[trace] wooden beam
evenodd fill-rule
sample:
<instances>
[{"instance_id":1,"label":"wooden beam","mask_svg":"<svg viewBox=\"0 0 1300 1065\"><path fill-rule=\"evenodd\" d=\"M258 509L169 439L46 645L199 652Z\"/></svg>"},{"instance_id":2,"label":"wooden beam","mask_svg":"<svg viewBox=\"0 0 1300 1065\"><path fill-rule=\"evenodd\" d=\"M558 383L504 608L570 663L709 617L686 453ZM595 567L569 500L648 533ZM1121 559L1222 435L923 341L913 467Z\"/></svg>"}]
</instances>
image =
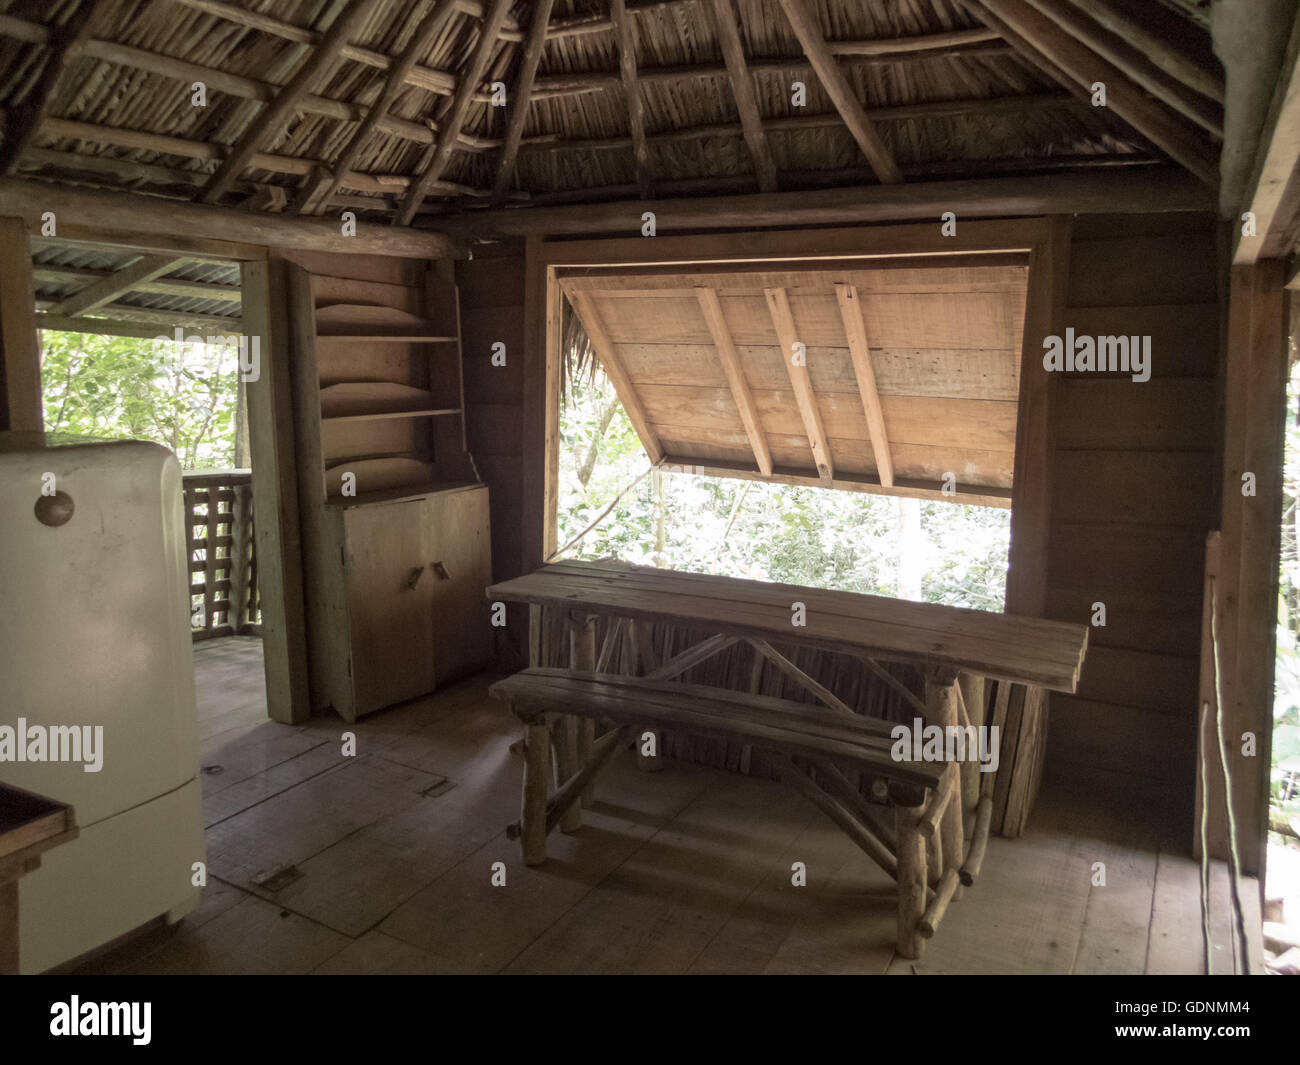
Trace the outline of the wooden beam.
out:
<instances>
[{"instance_id":1,"label":"wooden beam","mask_svg":"<svg viewBox=\"0 0 1300 1065\"><path fill-rule=\"evenodd\" d=\"M834 287L849 347L860 397L863 405L879 478L883 486L889 487L893 485L894 473L888 436L871 360L860 298L855 285L837 283Z\"/></svg>"},{"instance_id":2,"label":"wooden beam","mask_svg":"<svg viewBox=\"0 0 1300 1065\"><path fill-rule=\"evenodd\" d=\"M760 472L768 476L772 471L772 459L759 414L716 292L710 288L698 288L696 294L710 332Z\"/></svg>"},{"instance_id":3,"label":"wooden beam","mask_svg":"<svg viewBox=\"0 0 1300 1065\"><path fill-rule=\"evenodd\" d=\"M153 339L168 331L158 324L114 318L70 317L39 313L34 316L36 329L86 334ZM231 319L229 327L223 331L231 336L240 332L241 323L239 319ZM177 317L176 324L185 326L184 319Z\"/></svg>"},{"instance_id":4,"label":"wooden beam","mask_svg":"<svg viewBox=\"0 0 1300 1065\"><path fill-rule=\"evenodd\" d=\"M1048 240L1031 251L1023 333L1015 447L1011 540L1004 608L1009 612L1039 617L1045 615L1051 521L1052 479L1055 452L1054 399L1058 375L1043 369L1044 337L1063 334L1070 247L1071 220L1058 215L1052 219Z\"/></svg>"},{"instance_id":5,"label":"wooden beam","mask_svg":"<svg viewBox=\"0 0 1300 1065\"><path fill-rule=\"evenodd\" d=\"M747 466L714 460L706 461L667 454L661 468L670 473L680 472L698 476L708 476L827 488L838 490L1007 509L1011 508L1011 490L995 486L977 485L959 486L955 493L946 492L940 482L909 478L896 478L893 486L883 487L877 478L863 475L840 475L829 480L788 468L775 467L771 475L765 476Z\"/></svg>"},{"instance_id":6,"label":"wooden beam","mask_svg":"<svg viewBox=\"0 0 1300 1065\"><path fill-rule=\"evenodd\" d=\"M240 282L244 297L244 325L249 335L259 337L262 363L257 378L246 383L252 461L259 471L253 482L254 528L262 618L261 632L265 658L265 679L268 717L285 724L301 724L311 717L296 447L289 359L292 344L288 335L289 298L284 260L243 263Z\"/></svg>"},{"instance_id":7,"label":"wooden beam","mask_svg":"<svg viewBox=\"0 0 1300 1065\"><path fill-rule=\"evenodd\" d=\"M819 80L882 184L898 184L903 180L890 153L877 134L865 109L854 94L853 90L826 44L815 16L806 0L778 0Z\"/></svg>"},{"instance_id":8,"label":"wooden beam","mask_svg":"<svg viewBox=\"0 0 1300 1065\"><path fill-rule=\"evenodd\" d=\"M1159 68L1200 94L1221 104L1224 102L1224 79L1219 73L1181 51L1172 40L1152 31L1114 6L1111 0L1071 0L1075 5L1085 9L1097 23L1131 45Z\"/></svg>"},{"instance_id":9,"label":"wooden beam","mask_svg":"<svg viewBox=\"0 0 1300 1065\"><path fill-rule=\"evenodd\" d=\"M259 114L212 177L199 199L206 203L215 204L230 186L249 166L254 155L282 129L297 108L301 99L319 82L323 81L339 59L342 48L357 34L374 8L367 0L351 0L349 6L324 35L315 50L291 80Z\"/></svg>"},{"instance_id":10,"label":"wooden beam","mask_svg":"<svg viewBox=\"0 0 1300 1065\"><path fill-rule=\"evenodd\" d=\"M876 223L935 219L948 209L967 219L1064 213L1162 213L1168 211L1205 211L1218 209L1214 198L1203 184L1172 168L1146 168L1141 172L1111 172L1055 175L1049 181L1037 176L931 182L902 186L872 186L732 196L657 199L654 206L659 234L680 230L781 227L837 223ZM636 199L595 204L472 212L437 219L441 230L477 239L532 235L637 234L644 203Z\"/></svg>"},{"instance_id":11,"label":"wooden beam","mask_svg":"<svg viewBox=\"0 0 1300 1065\"><path fill-rule=\"evenodd\" d=\"M806 433L818 475L824 481L830 481L835 475L829 443L806 364L806 349L798 348L798 337L785 288L765 288L765 297L782 353L784 363L790 379L796 402Z\"/></svg>"},{"instance_id":12,"label":"wooden beam","mask_svg":"<svg viewBox=\"0 0 1300 1065\"><path fill-rule=\"evenodd\" d=\"M133 241L145 245L152 238L206 238L226 241L234 235L247 244L314 251L435 259L457 255L459 244L436 232L373 227L362 227L354 237L344 237L334 221L290 217L113 192L81 190L52 184L0 178L0 199L8 212L21 214L35 231L39 231L43 212L54 211L58 219L59 235L75 239L80 231L119 230L134 234Z\"/></svg>"},{"instance_id":13,"label":"wooden beam","mask_svg":"<svg viewBox=\"0 0 1300 1065\"><path fill-rule=\"evenodd\" d=\"M502 206L512 176L530 105L534 82L545 44L548 24L555 0L537 0L525 45L519 73L510 107L508 123L492 193L493 208Z\"/></svg>"},{"instance_id":14,"label":"wooden beam","mask_svg":"<svg viewBox=\"0 0 1300 1065\"><path fill-rule=\"evenodd\" d=\"M644 109L639 89L633 29L626 12L625 0L610 0L610 19L615 32L619 62L619 79L623 92L633 150L637 179L643 200L651 195L651 178L649 164L649 151L646 139Z\"/></svg>"},{"instance_id":15,"label":"wooden beam","mask_svg":"<svg viewBox=\"0 0 1300 1065\"><path fill-rule=\"evenodd\" d=\"M1024 58L1066 86L1085 91L1096 82L1105 83L1107 108L1211 187L1218 187L1218 155L1199 130L1136 87L1121 70L1092 51L1023 0L959 0L973 15L999 31Z\"/></svg>"},{"instance_id":16,"label":"wooden beam","mask_svg":"<svg viewBox=\"0 0 1300 1065\"><path fill-rule=\"evenodd\" d=\"M43 425L40 348L34 318L34 292L30 264L29 230L22 218L0 216L0 430L40 431Z\"/></svg>"},{"instance_id":17,"label":"wooden beam","mask_svg":"<svg viewBox=\"0 0 1300 1065\"><path fill-rule=\"evenodd\" d=\"M76 292L48 308L48 313L58 316L78 316L95 311L135 288L138 283L149 281L173 270L186 260L172 256L143 255L133 263L116 271Z\"/></svg>"},{"instance_id":18,"label":"wooden beam","mask_svg":"<svg viewBox=\"0 0 1300 1065\"><path fill-rule=\"evenodd\" d=\"M317 214L322 212L346 175L351 172L361 152L408 82L409 75L423 55L427 54L435 38L456 11L456 0L438 0L416 29L406 49L388 70L381 92L368 108L365 118L356 126L342 152L331 162L326 180L300 204L299 214Z\"/></svg>"},{"instance_id":19,"label":"wooden beam","mask_svg":"<svg viewBox=\"0 0 1300 1065\"><path fill-rule=\"evenodd\" d=\"M752 81L747 65L736 21L737 17L731 0L711 0L718 43L722 51L744 135L759 181L760 192L775 192L777 188L777 169L765 136Z\"/></svg>"},{"instance_id":20,"label":"wooden beam","mask_svg":"<svg viewBox=\"0 0 1300 1065\"><path fill-rule=\"evenodd\" d=\"M1032 6L1098 55L1112 63L1137 85L1217 138L1223 138L1223 115L1221 107L1160 70L1148 57L1129 42L1117 37L1066 0L1027 0Z\"/></svg>"},{"instance_id":21,"label":"wooden beam","mask_svg":"<svg viewBox=\"0 0 1300 1065\"><path fill-rule=\"evenodd\" d=\"M443 121L443 127L431 158L408 192L398 211L394 224L409 225L432 185L440 178L450 159L474 96L474 91L487 67L497 43L497 37L509 9L509 0L492 0L492 7L479 31L479 36L470 60L463 72L450 108Z\"/></svg>"},{"instance_id":22,"label":"wooden beam","mask_svg":"<svg viewBox=\"0 0 1300 1065\"><path fill-rule=\"evenodd\" d=\"M1284 257L1295 252L1298 247L1293 236L1297 217L1300 213L1300 186L1295 177L1300 164L1300 17L1298 13L1292 29L1275 88L1254 155L1254 167L1247 189L1247 198L1233 223L1234 244L1233 265L1245 265L1266 258ZM1245 211L1253 212L1255 236L1244 236L1241 214Z\"/></svg>"},{"instance_id":23,"label":"wooden beam","mask_svg":"<svg viewBox=\"0 0 1300 1065\"><path fill-rule=\"evenodd\" d=\"M81 0L64 26L51 29L46 45L48 50L40 77L28 94L21 108L12 113L3 146L0 150L0 177L13 174L23 153L35 140L48 114L66 69L76 56L80 45L111 0Z\"/></svg>"},{"instance_id":24,"label":"wooden beam","mask_svg":"<svg viewBox=\"0 0 1300 1065\"><path fill-rule=\"evenodd\" d=\"M234 334L240 331L240 317L211 315L192 312L149 309L121 304L108 304L92 313L103 314L108 321L127 322L141 327L153 326L152 335L171 334L176 327L182 327L188 332L199 330L210 330L220 334ZM41 313L37 319L46 323L43 328L58 328L72 332L82 331L96 333L105 331L99 328L83 329L82 325L98 325L103 319L91 318L89 314L73 316ZM45 311L44 301L36 300L38 310Z\"/></svg>"},{"instance_id":25,"label":"wooden beam","mask_svg":"<svg viewBox=\"0 0 1300 1065\"><path fill-rule=\"evenodd\" d=\"M653 465L658 465L663 459L663 451L634 385L622 364L597 312L594 303L586 293L570 292L568 298L583 325L594 351L615 388L631 423L639 436Z\"/></svg>"},{"instance_id":26,"label":"wooden beam","mask_svg":"<svg viewBox=\"0 0 1300 1065\"><path fill-rule=\"evenodd\" d=\"M238 285L175 279L143 281L132 286L133 291L160 295L175 296L235 303L239 303L241 299ZM91 283L110 276L113 271L71 267L33 262L32 273L35 281L61 284L71 282Z\"/></svg>"}]
</instances>

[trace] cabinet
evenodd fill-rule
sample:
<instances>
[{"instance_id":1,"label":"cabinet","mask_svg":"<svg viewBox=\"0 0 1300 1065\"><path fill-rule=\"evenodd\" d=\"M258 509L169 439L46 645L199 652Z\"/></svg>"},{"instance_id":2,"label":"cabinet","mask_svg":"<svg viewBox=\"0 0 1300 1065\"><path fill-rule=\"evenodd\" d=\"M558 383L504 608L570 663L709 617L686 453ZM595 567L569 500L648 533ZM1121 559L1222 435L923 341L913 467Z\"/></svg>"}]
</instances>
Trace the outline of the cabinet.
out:
<instances>
[{"instance_id":1,"label":"cabinet","mask_svg":"<svg viewBox=\"0 0 1300 1065\"><path fill-rule=\"evenodd\" d=\"M300 491L313 708L332 707L348 720L427 693L439 685L486 665L491 656L489 607L482 593L491 580L488 496L465 445L457 293L446 271L430 267L418 287L359 283L313 273L288 263L296 429L301 470Z\"/></svg>"}]
</instances>

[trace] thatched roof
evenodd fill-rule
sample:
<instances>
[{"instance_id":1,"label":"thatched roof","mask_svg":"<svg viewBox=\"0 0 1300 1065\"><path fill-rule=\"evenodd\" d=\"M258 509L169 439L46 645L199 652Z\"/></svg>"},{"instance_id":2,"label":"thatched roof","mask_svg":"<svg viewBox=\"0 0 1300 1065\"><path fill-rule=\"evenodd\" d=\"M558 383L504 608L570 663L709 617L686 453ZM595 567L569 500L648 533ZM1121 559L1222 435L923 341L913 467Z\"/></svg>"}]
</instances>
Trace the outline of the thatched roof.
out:
<instances>
[{"instance_id":1,"label":"thatched roof","mask_svg":"<svg viewBox=\"0 0 1300 1065\"><path fill-rule=\"evenodd\" d=\"M360 212L366 218L437 226L431 215L498 204L516 206L650 196L799 189L1177 161L1212 182L1221 126L1220 77L1203 24L1203 3L1048 0L627 0L356 0L0 0L0 173L286 213ZM1091 105L1086 85L1105 79L1113 97L1106 108ZM196 81L207 89L202 107L191 100ZM793 101L794 82L805 85L806 100Z\"/></svg>"}]
</instances>

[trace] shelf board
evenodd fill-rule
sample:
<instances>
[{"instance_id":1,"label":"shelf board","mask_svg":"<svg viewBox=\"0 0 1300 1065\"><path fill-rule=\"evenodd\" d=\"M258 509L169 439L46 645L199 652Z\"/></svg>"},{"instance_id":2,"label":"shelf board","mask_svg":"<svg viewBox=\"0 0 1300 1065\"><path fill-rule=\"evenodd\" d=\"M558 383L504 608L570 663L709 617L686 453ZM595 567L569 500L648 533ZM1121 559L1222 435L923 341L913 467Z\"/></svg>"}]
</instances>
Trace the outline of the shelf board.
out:
<instances>
[{"instance_id":1,"label":"shelf board","mask_svg":"<svg viewBox=\"0 0 1300 1065\"><path fill-rule=\"evenodd\" d=\"M387 343L451 343L456 341L457 337L437 337L427 334L391 333L322 333L317 330L316 337L317 341L379 341Z\"/></svg>"},{"instance_id":2,"label":"shelf board","mask_svg":"<svg viewBox=\"0 0 1300 1065\"><path fill-rule=\"evenodd\" d=\"M329 496L326 501L326 507L342 508L408 501L446 492L459 491L480 487L480 482L450 481L431 481L423 484L399 486L383 489L359 493L354 497Z\"/></svg>"},{"instance_id":3,"label":"shelf board","mask_svg":"<svg viewBox=\"0 0 1300 1065\"><path fill-rule=\"evenodd\" d=\"M458 415L462 413L461 408L444 408L440 409L427 409L388 411L339 415L322 415L322 422L334 423L401 418L434 417L448 415Z\"/></svg>"}]
</instances>

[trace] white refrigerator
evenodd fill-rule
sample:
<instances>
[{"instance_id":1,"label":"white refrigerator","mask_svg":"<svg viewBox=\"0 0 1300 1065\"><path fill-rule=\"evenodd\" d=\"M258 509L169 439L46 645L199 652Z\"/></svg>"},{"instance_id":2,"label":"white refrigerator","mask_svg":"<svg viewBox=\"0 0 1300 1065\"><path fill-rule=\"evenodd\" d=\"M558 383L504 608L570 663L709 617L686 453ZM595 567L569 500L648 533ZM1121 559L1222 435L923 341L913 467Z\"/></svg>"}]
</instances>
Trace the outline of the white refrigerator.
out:
<instances>
[{"instance_id":1,"label":"white refrigerator","mask_svg":"<svg viewBox=\"0 0 1300 1065\"><path fill-rule=\"evenodd\" d=\"M60 966L161 916L174 922L198 904L196 865L204 860L182 475L175 457L162 446L136 441L102 442L43 434L0 432L0 780L74 805L80 837L43 855L41 867L19 881L20 970L34 973Z\"/></svg>"}]
</instances>

